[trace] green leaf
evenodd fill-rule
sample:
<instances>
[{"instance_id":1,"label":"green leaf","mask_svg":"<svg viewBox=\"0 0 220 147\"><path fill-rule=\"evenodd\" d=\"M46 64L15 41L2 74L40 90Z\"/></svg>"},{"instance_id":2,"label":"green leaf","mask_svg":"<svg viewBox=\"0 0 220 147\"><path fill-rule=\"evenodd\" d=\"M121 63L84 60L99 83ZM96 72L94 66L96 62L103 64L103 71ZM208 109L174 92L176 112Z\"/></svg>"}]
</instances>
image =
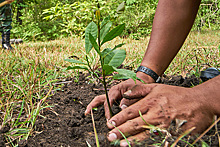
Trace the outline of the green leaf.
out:
<instances>
[{"instance_id":1,"label":"green leaf","mask_svg":"<svg viewBox=\"0 0 220 147\"><path fill-rule=\"evenodd\" d=\"M86 65L86 63L84 63L81 61L80 61L73 59L65 59L63 60L71 63L83 64Z\"/></svg>"},{"instance_id":2,"label":"green leaf","mask_svg":"<svg viewBox=\"0 0 220 147\"><path fill-rule=\"evenodd\" d=\"M101 44L101 45L108 41L109 41L120 35L123 31L125 27L125 24L122 24L113 29L107 34L106 35L103 40Z\"/></svg>"},{"instance_id":3,"label":"green leaf","mask_svg":"<svg viewBox=\"0 0 220 147\"><path fill-rule=\"evenodd\" d=\"M105 71L105 75L108 75L115 71L113 67L109 65L105 64L104 63L103 70Z\"/></svg>"},{"instance_id":4,"label":"green leaf","mask_svg":"<svg viewBox=\"0 0 220 147\"><path fill-rule=\"evenodd\" d=\"M92 35L91 34L90 32L89 34L89 38L90 42L97 52L99 54L100 54L99 47L96 41Z\"/></svg>"},{"instance_id":5,"label":"green leaf","mask_svg":"<svg viewBox=\"0 0 220 147\"><path fill-rule=\"evenodd\" d=\"M112 22L111 21L109 22L104 26L103 27L100 32L100 40L104 40L103 39L109 31L112 25Z\"/></svg>"},{"instance_id":6,"label":"green leaf","mask_svg":"<svg viewBox=\"0 0 220 147\"><path fill-rule=\"evenodd\" d=\"M109 16L105 18L104 19L101 23L100 38L100 40L104 40L103 39L109 31L112 25L112 22L110 20L110 16Z\"/></svg>"},{"instance_id":7,"label":"green leaf","mask_svg":"<svg viewBox=\"0 0 220 147\"><path fill-rule=\"evenodd\" d=\"M117 74L113 76L113 79L116 80L122 79L126 80L130 78L124 75L118 74Z\"/></svg>"},{"instance_id":8,"label":"green leaf","mask_svg":"<svg viewBox=\"0 0 220 147\"><path fill-rule=\"evenodd\" d=\"M90 32L93 37L94 37L95 41L97 38L97 34L98 30L97 25L93 22L91 22L87 27L85 31L85 49L87 54L91 51L92 47L92 45L89 39L89 34Z\"/></svg>"},{"instance_id":9,"label":"green leaf","mask_svg":"<svg viewBox=\"0 0 220 147\"><path fill-rule=\"evenodd\" d=\"M130 78L134 80L135 82L137 80L136 73L130 70L124 69L116 69L115 67L115 71L116 71L119 73L113 76L114 79L130 79Z\"/></svg>"},{"instance_id":10,"label":"green leaf","mask_svg":"<svg viewBox=\"0 0 220 147\"><path fill-rule=\"evenodd\" d=\"M120 5L119 3L119 7L118 5L116 12L117 10L117 13L121 14L125 9L125 2L123 1Z\"/></svg>"},{"instance_id":11,"label":"green leaf","mask_svg":"<svg viewBox=\"0 0 220 147\"><path fill-rule=\"evenodd\" d=\"M202 146L203 147L209 147L209 146L206 142L202 141L201 140Z\"/></svg>"},{"instance_id":12,"label":"green leaf","mask_svg":"<svg viewBox=\"0 0 220 147\"><path fill-rule=\"evenodd\" d=\"M116 67L116 68L122 64L126 56L126 51L124 50L112 50L114 51L107 49L109 50L105 50L106 52L109 51L104 58L104 64L107 64L111 66Z\"/></svg>"},{"instance_id":13,"label":"green leaf","mask_svg":"<svg viewBox=\"0 0 220 147\"><path fill-rule=\"evenodd\" d=\"M125 43L122 43L117 45L112 49L114 50L118 48L123 46Z\"/></svg>"},{"instance_id":14,"label":"green leaf","mask_svg":"<svg viewBox=\"0 0 220 147\"><path fill-rule=\"evenodd\" d=\"M90 71L89 70L86 66L85 66L69 66L65 69L67 70L76 69L82 69Z\"/></svg>"},{"instance_id":15,"label":"green leaf","mask_svg":"<svg viewBox=\"0 0 220 147\"><path fill-rule=\"evenodd\" d=\"M220 54L220 44L218 48L219 50L219 56Z\"/></svg>"},{"instance_id":16,"label":"green leaf","mask_svg":"<svg viewBox=\"0 0 220 147\"><path fill-rule=\"evenodd\" d=\"M101 52L101 56L104 58L109 54L114 51L110 48L106 48Z\"/></svg>"},{"instance_id":17,"label":"green leaf","mask_svg":"<svg viewBox=\"0 0 220 147\"><path fill-rule=\"evenodd\" d=\"M101 23L101 24L100 28L101 26L101 30L103 26L107 24L110 20L110 15L106 17L105 17Z\"/></svg>"}]
</instances>

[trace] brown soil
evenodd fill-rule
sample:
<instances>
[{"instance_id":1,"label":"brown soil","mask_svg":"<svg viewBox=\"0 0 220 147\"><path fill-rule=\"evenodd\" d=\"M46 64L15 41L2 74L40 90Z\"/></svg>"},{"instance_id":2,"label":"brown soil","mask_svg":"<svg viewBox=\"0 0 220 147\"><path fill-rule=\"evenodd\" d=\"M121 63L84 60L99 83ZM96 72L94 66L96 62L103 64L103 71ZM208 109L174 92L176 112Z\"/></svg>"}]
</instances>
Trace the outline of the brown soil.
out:
<instances>
[{"instance_id":1,"label":"brown soil","mask_svg":"<svg viewBox=\"0 0 220 147\"><path fill-rule=\"evenodd\" d=\"M84 116L84 112L87 105L95 96L105 93L102 89L102 85L88 84L88 79L85 79L85 76L81 75L78 83L74 83L74 78L70 79L66 79L66 81L71 81L73 82L64 85L56 94L52 96L48 99L48 103L53 106L55 106L50 109L45 109L40 113L46 118L39 118L36 123L35 133L29 138L27 142L19 142L19 146L34 147L52 147L56 146L63 147L87 147L86 140L92 147L96 146L91 116ZM109 130L106 126L106 119L105 119L103 106L100 106L97 111L94 111L94 117L101 147L107 147L112 146L106 138L106 136ZM193 85L197 85L200 83L200 79L199 79L194 76L188 78L184 78L181 76L171 76L173 77L164 76L162 79L162 83L179 86L189 87ZM218 146L218 137L215 133L215 129L208 132L203 138L206 143L211 146ZM162 141L163 139L155 134L151 134L155 140L147 139L141 146L150 145ZM114 112L119 112L120 110L119 106L114 106ZM182 146L186 146L186 142L180 141L178 145ZM175 141L176 136L168 140L171 142ZM193 138L189 140L186 141L192 142ZM0 145L3 144L0 138ZM197 145L200 146L201 142ZM113 83L117 85L117 82Z\"/></svg>"}]
</instances>

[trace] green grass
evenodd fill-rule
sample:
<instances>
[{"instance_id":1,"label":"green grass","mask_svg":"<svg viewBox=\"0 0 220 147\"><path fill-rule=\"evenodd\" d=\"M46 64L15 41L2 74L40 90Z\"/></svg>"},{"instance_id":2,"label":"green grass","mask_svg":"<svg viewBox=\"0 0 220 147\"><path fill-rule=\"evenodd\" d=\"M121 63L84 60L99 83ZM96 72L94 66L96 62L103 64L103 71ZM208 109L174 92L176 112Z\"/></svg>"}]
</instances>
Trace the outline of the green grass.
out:
<instances>
[{"instance_id":1,"label":"green grass","mask_svg":"<svg viewBox=\"0 0 220 147\"><path fill-rule=\"evenodd\" d=\"M220 42L220 31L207 31L205 32L194 32L190 33L180 51L174 59L168 68L165 73L168 74L180 74L184 76L189 73L198 75L199 71L203 70L208 67L219 67L220 65L220 60L219 56L220 52L219 50ZM150 38L143 38L140 40L124 39L116 38L113 42L112 44L116 44L118 42L122 42L126 43L123 47L125 50L126 48L127 56L124 64L132 67L135 69L139 66L142 59L144 55L149 39ZM110 43L108 47L111 47Z\"/></svg>"},{"instance_id":2,"label":"green grass","mask_svg":"<svg viewBox=\"0 0 220 147\"><path fill-rule=\"evenodd\" d=\"M51 106L47 105L47 98L52 94L54 94L59 87L53 85L53 83L57 82L69 77L77 76L77 72L73 71L65 71L64 69L70 65L70 63L64 61L64 59L70 58L74 55L81 59L84 57L84 40L77 38L65 38L65 39L46 42L31 42L18 45L14 45L15 49L13 52L5 50L0 50L0 129L8 125L10 126L9 132L5 133L5 137L10 144L16 145L15 140L27 139L34 131L34 123L39 117L43 117L41 114L41 110ZM220 42L220 31L210 31L208 32L194 32L190 34L182 48L167 70L165 74L182 74L180 75L194 74L198 75L200 71L211 66L216 67L220 66L219 50ZM105 46L108 47L113 47L112 44L127 43L122 47L127 51L127 56L124 64L133 67L134 70L139 66L146 49L149 38L145 38L138 40L116 38ZM96 55L93 51L91 57L96 56ZM96 66L97 62L93 62L93 66Z\"/></svg>"},{"instance_id":3,"label":"green grass","mask_svg":"<svg viewBox=\"0 0 220 147\"><path fill-rule=\"evenodd\" d=\"M201 32L203 33L198 32L194 32L189 35L183 46L181 50L171 64L168 69L166 73L187 75L188 73L197 75L198 76L200 71L201 71L209 67L220 67L220 38L220 31L209 31L207 32Z\"/></svg>"}]
</instances>

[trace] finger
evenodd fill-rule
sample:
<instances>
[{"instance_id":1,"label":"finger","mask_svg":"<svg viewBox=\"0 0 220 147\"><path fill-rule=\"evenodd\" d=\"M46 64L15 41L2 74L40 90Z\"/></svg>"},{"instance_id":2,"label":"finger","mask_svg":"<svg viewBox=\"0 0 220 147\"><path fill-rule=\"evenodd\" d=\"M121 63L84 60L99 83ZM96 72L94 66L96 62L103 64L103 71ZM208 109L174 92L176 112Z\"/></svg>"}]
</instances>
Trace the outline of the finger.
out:
<instances>
[{"instance_id":1,"label":"finger","mask_svg":"<svg viewBox=\"0 0 220 147\"><path fill-rule=\"evenodd\" d=\"M127 98L123 98L121 101L120 106L122 110L133 104L139 100L146 96L146 94L135 94L135 93L137 90L138 89L142 86L139 86L144 84L139 84L141 85L135 85L132 89L127 91L128 92L122 95L126 97ZM148 93L150 92L152 88L149 86L148 85L148 89L147 93ZM141 90L142 89L138 90L142 92L146 90L147 89ZM129 94L130 92L131 96L130 98ZM134 99L130 99L134 97L135 97ZM137 95L137 97L134 96ZM144 96L141 96L142 95Z\"/></svg>"},{"instance_id":2,"label":"finger","mask_svg":"<svg viewBox=\"0 0 220 147\"><path fill-rule=\"evenodd\" d=\"M115 100L123 98L122 97L122 93L123 93L128 90L128 88L132 82L130 79L126 81L112 87L108 93L109 98L110 106L112 106ZM110 113L106 99L106 96L105 95L101 95L96 97L92 100L92 101L87 107L86 112L85 110L85 115L89 114L92 108L96 107L102 104L104 104L105 114L106 118L109 119L110 119L111 116ZM134 80L133 83L134 85Z\"/></svg>"},{"instance_id":3,"label":"finger","mask_svg":"<svg viewBox=\"0 0 220 147\"><path fill-rule=\"evenodd\" d=\"M114 116L108 121L110 122L114 122L112 123L118 126L124 123L128 120L131 120L135 118L140 116L139 112L140 110L141 114L146 114L149 110L149 109L153 107L157 104L158 104L160 99L154 98L150 99L146 97L147 98L142 99L130 106L120 112ZM151 117L154 117L158 110L159 111L161 111L155 108L153 109L151 109L151 113L147 114ZM107 122L107 127L108 125L109 129L113 129L114 127L108 123ZM154 112L155 110L156 112Z\"/></svg>"},{"instance_id":4,"label":"finger","mask_svg":"<svg viewBox=\"0 0 220 147\"><path fill-rule=\"evenodd\" d=\"M129 144L133 146L134 145L143 141L149 138L150 137L152 132L150 131L153 129L153 130L155 133L155 135L158 135L156 134L157 132L159 136L159 134L158 131L163 134L170 135L167 130L164 130L164 128L167 128L163 125L158 125L160 126L156 126L153 128L150 130L151 129L145 130L135 135L133 135L125 139L122 139L120 142L120 146L123 147L127 147L128 145L128 141L129 143Z\"/></svg>"},{"instance_id":5,"label":"finger","mask_svg":"<svg viewBox=\"0 0 220 147\"><path fill-rule=\"evenodd\" d=\"M106 118L109 119L110 119L110 114L107 102L106 95L104 94L102 95L96 96L90 103L87 107L86 112L85 110L85 115L89 114L92 108L97 107L100 105L104 104L105 114ZM112 106L115 99L120 98L121 98L120 87L117 85L116 85L112 87L109 92L109 98L110 106Z\"/></svg>"},{"instance_id":6,"label":"finger","mask_svg":"<svg viewBox=\"0 0 220 147\"><path fill-rule=\"evenodd\" d=\"M122 110L128 107L138 101L138 99L128 100L130 99L125 99L123 98L120 103L120 107Z\"/></svg>"},{"instance_id":7,"label":"finger","mask_svg":"<svg viewBox=\"0 0 220 147\"><path fill-rule=\"evenodd\" d=\"M128 141L130 145L134 145L135 143L140 142L150 137L150 133L149 130L145 130L142 132L137 134L130 137L126 138L127 140L124 139L120 141L120 146L123 147L127 147L128 145Z\"/></svg>"},{"instance_id":8,"label":"finger","mask_svg":"<svg viewBox=\"0 0 220 147\"><path fill-rule=\"evenodd\" d=\"M109 90L108 95L110 107L112 107L113 103L118 99L121 99L122 95L120 89L121 89L120 86L121 88L120 84L114 86ZM105 116L107 120L111 118L113 116L111 116L112 114L110 112L107 100L107 98L104 103L105 115Z\"/></svg>"},{"instance_id":9,"label":"finger","mask_svg":"<svg viewBox=\"0 0 220 147\"><path fill-rule=\"evenodd\" d=\"M118 99L121 99L124 92L126 92L126 91L131 89L135 83L132 79L128 79L128 80L121 83L112 87L109 91L108 95L109 97L109 99L116 99L114 100Z\"/></svg>"},{"instance_id":10,"label":"finger","mask_svg":"<svg viewBox=\"0 0 220 147\"><path fill-rule=\"evenodd\" d=\"M134 84L134 81L130 81L132 80L130 79L126 81L112 87L108 93L109 101L111 107L115 101L122 98L122 94L126 91L131 87L131 84ZM107 101L107 99L104 104L105 111L105 115L106 119L109 119L113 116L111 116Z\"/></svg>"},{"instance_id":11,"label":"finger","mask_svg":"<svg viewBox=\"0 0 220 147\"><path fill-rule=\"evenodd\" d=\"M86 115L90 113L92 108L98 107L98 106L103 104L106 98L106 96L104 95L99 95L101 96L96 96L89 104L86 109L85 114Z\"/></svg>"},{"instance_id":12,"label":"finger","mask_svg":"<svg viewBox=\"0 0 220 147\"><path fill-rule=\"evenodd\" d=\"M130 90L129 90L123 94L123 97L127 99L140 99L144 97L149 94L152 90L153 88L157 86L157 84L139 84L141 85L136 85Z\"/></svg>"},{"instance_id":13,"label":"finger","mask_svg":"<svg viewBox=\"0 0 220 147\"><path fill-rule=\"evenodd\" d=\"M121 89L117 86L119 85L114 86L114 87L110 89L108 96L109 96L109 101L110 107L112 107L114 102L118 99L121 99L122 95L121 97L121 93L119 89ZM110 113L109 104L108 106L107 98L104 103L105 115L105 116L107 120L111 118L113 114Z\"/></svg>"},{"instance_id":14,"label":"finger","mask_svg":"<svg viewBox=\"0 0 220 147\"><path fill-rule=\"evenodd\" d=\"M104 103L105 115L106 119L109 120L112 116L114 114L111 114L107 101L106 99ZM111 108L113 104L113 100L111 100L113 99L109 100L110 106Z\"/></svg>"},{"instance_id":15,"label":"finger","mask_svg":"<svg viewBox=\"0 0 220 147\"><path fill-rule=\"evenodd\" d=\"M143 121L141 117L138 117L134 119L130 120L128 120L128 121L109 132L108 136L107 137L109 141L112 141L117 139L121 139L123 138L122 134L118 131L118 129L126 136L135 135L147 129L143 128L143 125L148 125L150 124L154 126L155 126L159 125L162 120L160 119L154 119L150 117L147 115L146 115L144 116L143 117L145 121ZM112 122L108 122L109 125L115 125L110 123ZM147 121L147 124L146 123Z\"/></svg>"}]
</instances>

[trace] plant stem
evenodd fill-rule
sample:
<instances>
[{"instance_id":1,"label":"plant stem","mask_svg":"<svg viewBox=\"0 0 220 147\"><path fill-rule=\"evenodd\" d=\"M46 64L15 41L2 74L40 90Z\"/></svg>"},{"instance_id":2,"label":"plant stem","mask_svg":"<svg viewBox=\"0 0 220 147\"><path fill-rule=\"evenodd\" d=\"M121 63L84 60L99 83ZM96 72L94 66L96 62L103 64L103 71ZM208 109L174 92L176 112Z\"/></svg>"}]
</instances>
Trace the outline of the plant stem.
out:
<instances>
[{"instance_id":1,"label":"plant stem","mask_svg":"<svg viewBox=\"0 0 220 147\"><path fill-rule=\"evenodd\" d=\"M103 82L99 77L94 71L91 67L88 60L88 56L86 54L86 58L87 66L88 66L90 71L89 72L92 77L94 76L100 81L103 83Z\"/></svg>"},{"instance_id":2,"label":"plant stem","mask_svg":"<svg viewBox=\"0 0 220 147\"><path fill-rule=\"evenodd\" d=\"M110 114L110 117L114 116L113 115L113 114L110 104L107 90L106 81L105 74L105 70L103 69L104 63L104 57L103 59L100 53L100 59L102 70L102 74L103 78L102 83L103 83L106 96L107 101ZM99 7L98 5L98 10L96 11L99 11L97 14L99 15L98 17L97 15L98 24L97 22L98 30L98 42L99 52L101 49L101 45L100 36L100 12L99 8Z\"/></svg>"},{"instance_id":3,"label":"plant stem","mask_svg":"<svg viewBox=\"0 0 220 147\"><path fill-rule=\"evenodd\" d=\"M106 83L105 77L103 73L103 83L106 96L107 101L110 114L110 117L114 116L113 115L113 114L110 104L108 94ZM102 72L103 72L103 71L102 70Z\"/></svg>"}]
</instances>

